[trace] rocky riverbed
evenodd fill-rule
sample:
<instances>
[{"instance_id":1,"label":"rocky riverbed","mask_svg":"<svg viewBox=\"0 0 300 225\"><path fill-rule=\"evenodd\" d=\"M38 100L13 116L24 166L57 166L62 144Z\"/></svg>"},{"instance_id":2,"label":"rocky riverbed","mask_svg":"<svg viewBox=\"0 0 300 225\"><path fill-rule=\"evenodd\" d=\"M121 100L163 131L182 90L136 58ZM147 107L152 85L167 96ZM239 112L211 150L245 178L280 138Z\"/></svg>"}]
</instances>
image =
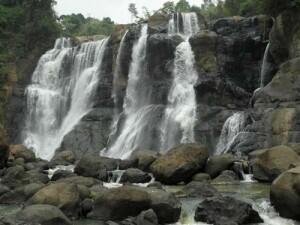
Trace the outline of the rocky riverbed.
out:
<instances>
[{"instance_id":1,"label":"rocky riverbed","mask_svg":"<svg viewBox=\"0 0 300 225\"><path fill-rule=\"evenodd\" d=\"M112 159L88 154L78 160L71 151L60 152L49 162L35 158L34 154L22 145L10 146L10 150L6 165L1 171L0 200L1 219L0 224L73 224L77 225L108 224L135 224L139 225L174 224L261 224L272 225L276 224L295 225L300 223L279 216L297 219L297 210L293 210L297 203L299 196L294 188L297 184L297 176L299 168L296 164L297 154L287 145L261 151L249 161L229 154L209 157L207 149L204 145L192 144L186 144L171 149L167 154L163 155L147 151L140 151L127 160ZM259 177L263 170L265 176L270 168L272 172L280 171L284 173L278 174L271 173L270 179L275 179L274 184L262 183L251 178ZM293 157L282 158L277 154L279 148L284 151L290 152ZM261 169L255 169L253 175L246 173L256 167ZM288 192L283 192L282 188L293 188ZM292 201L287 201L291 196L295 197ZM269 197L271 188L271 202ZM294 169L288 169L294 165ZM263 164L259 163L264 160Z\"/></svg>"}]
</instances>

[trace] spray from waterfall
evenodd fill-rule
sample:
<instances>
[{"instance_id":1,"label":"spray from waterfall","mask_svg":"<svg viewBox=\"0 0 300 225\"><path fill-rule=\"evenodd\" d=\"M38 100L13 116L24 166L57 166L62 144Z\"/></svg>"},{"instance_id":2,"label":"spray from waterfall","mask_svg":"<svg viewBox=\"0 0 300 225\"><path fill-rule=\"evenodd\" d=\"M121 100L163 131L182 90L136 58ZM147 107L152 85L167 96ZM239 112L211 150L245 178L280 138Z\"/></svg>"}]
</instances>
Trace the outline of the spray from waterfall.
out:
<instances>
[{"instance_id":1,"label":"spray from waterfall","mask_svg":"<svg viewBox=\"0 0 300 225\"><path fill-rule=\"evenodd\" d=\"M236 112L238 113L235 113L227 119L223 126L222 130L216 149L215 154L218 155L225 153L230 150L230 148L238 134L244 130L246 122L246 118L245 113L241 112Z\"/></svg>"},{"instance_id":2,"label":"spray from waterfall","mask_svg":"<svg viewBox=\"0 0 300 225\"><path fill-rule=\"evenodd\" d=\"M56 149L60 147L62 141L65 135L69 133L80 121L82 117L89 113L93 106L93 100L98 84L101 73L101 66L108 39L94 42L85 43L80 46L72 49L70 39L62 38L56 41L54 49L47 52L42 56L33 74L31 84L26 88L27 102L27 107L26 126L24 132L24 144L29 148L33 149L37 157L48 160L52 158Z\"/></svg>"},{"instance_id":3,"label":"spray from waterfall","mask_svg":"<svg viewBox=\"0 0 300 225\"><path fill-rule=\"evenodd\" d=\"M194 86L197 81L198 75L194 66L195 64L195 58L189 40L191 36L199 31L199 27L196 13L178 13L173 15L173 16L169 23L169 35L178 34L184 38L183 42L177 46L175 55L172 85L168 97L168 104L165 110L164 117L161 128L161 150L165 152L176 145L182 143L186 143L195 142L194 133L194 128L196 120L196 106L197 108ZM180 26L180 19L182 19L182 29Z\"/></svg>"}]
</instances>

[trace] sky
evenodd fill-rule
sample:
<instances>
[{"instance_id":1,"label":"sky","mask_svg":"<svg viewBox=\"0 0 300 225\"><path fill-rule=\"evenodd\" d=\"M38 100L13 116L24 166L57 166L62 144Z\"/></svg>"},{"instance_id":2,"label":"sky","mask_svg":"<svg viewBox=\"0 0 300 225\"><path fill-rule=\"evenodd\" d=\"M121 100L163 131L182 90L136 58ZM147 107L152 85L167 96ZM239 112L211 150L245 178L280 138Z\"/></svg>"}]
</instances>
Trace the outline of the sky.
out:
<instances>
[{"instance_id":1,"label":"sky","mask_svg":"<svg viewBox=\"0 0 300 225\"><path fill-rule=\"evenodd\" d=\"M85 16L95 17L96 18L101 19L104 17L111 17L114 22L118 23L127 23L131 22L131 16L128 11L128 7L129 3L135 3L137 7L140 11L143 6L147 7L150 11L159 9L167 0L56 0L57 2L55 9L58 15L67 14L77 13L81 13ZM200 6L202 0L188 0L191 5L195 5ZM179 0L174 0L175 3Z\"/></svg>"}]
</instances>

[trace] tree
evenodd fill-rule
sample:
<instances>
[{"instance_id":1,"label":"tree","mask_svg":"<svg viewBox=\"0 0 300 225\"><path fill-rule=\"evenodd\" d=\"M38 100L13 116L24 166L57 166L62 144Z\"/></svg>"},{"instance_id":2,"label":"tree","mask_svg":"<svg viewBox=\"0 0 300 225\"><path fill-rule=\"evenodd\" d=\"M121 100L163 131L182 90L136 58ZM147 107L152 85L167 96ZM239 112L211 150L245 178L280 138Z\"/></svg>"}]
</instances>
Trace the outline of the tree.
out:
<instances>
[{"instance_id":1,"label":"tree","mask_svg":"<svg viewBox=\"0 0 300 225\"><path fill-rule=\"evenodd\" d=\"M175 5L173 1L169 1L164 3L162 8L161 9L162 12L166 14L170 14L175 12Z\"/></svg>"},{"instance_id":2,"label":"tree","mask_svg":"<svg viewBox=\"0 0 300 225\"><path fill-rule=\"evenodd\" d=\"M134 3L130 3L129 6L129 8L128 9L131 14L133 20L136 19L138 19L138 11L135 4Z\"/></svg>"},{"instance_id":3,"label":"tree","mask_svg":"<svg viewBox=\"0 0 300 225\"><path fill-rule=\"evenodd\" d=\"M175 9L177 12L189 12L191 7L190 6L189 2L186 1L188 0L181 0L176 4Z\"/></svg>"}]
</instances>

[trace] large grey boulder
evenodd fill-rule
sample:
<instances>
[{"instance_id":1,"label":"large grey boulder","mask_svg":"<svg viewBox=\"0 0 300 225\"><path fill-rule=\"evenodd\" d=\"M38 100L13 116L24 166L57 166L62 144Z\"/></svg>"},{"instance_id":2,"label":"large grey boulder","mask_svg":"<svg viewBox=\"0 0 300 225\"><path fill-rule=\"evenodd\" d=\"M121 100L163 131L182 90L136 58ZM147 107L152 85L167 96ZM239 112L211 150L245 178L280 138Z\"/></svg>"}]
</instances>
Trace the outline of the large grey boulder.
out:
<instances>
[{"instance_id":1,"label":"large grey boulder","mask_svg":"<svg viewBox=\"0 0 300 225\"><path fill-rule=\"evenodd\" d=\"M81 176L91 177L98 178L102 169L106 169L110 171L117 169L119 162L119 160L102 157L96 155L90 154L86 154L86 155L82 157L78 163L75 168L75 173L76 173Z\"/></svg>"},{"instance_id":2,"label":"large grey boulder","mask_svg":"<svg viewBox=\"0 0 300 225\"><path fill-rule=\"evenodd\" d=\"M296 167L283 173L272 183L271 187L270 198L271 202L282 217L291 218L291 219L300 220L300 210L299 212L300 204L300 167Z\"/></svg>"},{"instance_id":3,"label":"large grey boulder","mask_svg":"<svg viewBox=\"0 0 300 225\"><path fill-rule=\"evenodd\" d=\"M219 196L206 199L198 205L195 214L195 220L197 221L204 222L209 224L220 225L228 224L233 225L240 225L258 223L262 223L263 221L259 215L258 212L254 210L250 204L236 199L228 196L225 197Z\"/></svg>"},{"instance_id":4,"label":"large grey boulder","mask_svg":"<svg viewBox=\"0 0 300 225\"><path fill-rule=\"evenodd\" d=\"M154 211L158 218L159 223L163 224L168 223L174 223L178 221L180 216L181 210L181 204L177 198L172 194L160 189L152 188L145 188L130 186L123 186L123 187L112 189L102 189L98 192L96 192L96 198L94 203L94 207L92 211L88 216L90 218L100 220L105 220L120 221L129 217L135 217L140 213L145 210L151 209Z\"/></svg>"},{"instance_id":5,"label":"large grey boulder","mask_svg":"<svg viewBox=\"0 0 300 225\"><path fill-rule=\"evenodd\" d=\"M94 203L94 207L92 211L88 216L89 218L106 221L111 220L115 221L119 221L127 218L131 216L137 216L141 212L145 210L150 209L151 201L148 194L146 192L133 187L124 186L119 188L113 189L108 189L98 193Z\"/></svg>"},{"instance_id":6,"label":"large grey boulder","mask_svg":"<svg viewBox=\"0 0 300 225\"><path fill-rule=\"evenodd\" d=\"M211 177L212 178L214 178L221 174L224 170L226 170L230 169L235 161L235 157L231 154L223 154L221 155L213 156L208 159L205 170Z\"/></svg>"},{"instance_id":7,"label":"large grey boulder","mask_svg":"<svg viewBox=\"0 0 300 225\"><path fill-rule=\"evenodd\" d=\"M150 182L152 178L149 174L142 171L138 169L132 168L131 169L127 169L122 176L120 182L123 183L146 183Z\"/></svg>"},{"instance_id":8,"label":"large grey boulder","mask_svg":"<svg viewBox=\"0 0 300 225\"><path fill-rule=\"evenodd\" d=\"M78 212L78 208L80 201L80 192L78 187L76 184L68 183L52 183L41 189L36 193L28 200L28 204L45 204L52 205L58 207L68 216L77 216Z\"/></svg>"},{"instance_id":9,"label":"large grey boulder","mask_svg":"<svg viewBox=\"0 0 300 225\"><path fill-rule=\"evenodd\" d=\"M195 174L203 169L206 163L208 156L208 151L207 147L203 145L191 144L183 144L172 149L166 154L160 157L151 165L150 170L153 174L155 178L163 183L168 184L176 184L183 181L189 181Z\"/></svg>"},{"instance_id":10,"label":"large grey boulder","mask_svg":"<svg viewBox=\"0 0 300 225\"><path fill-rule=\"evenodd\" d=\"M272 148L271 148L261 152L254 161L253 166L253 170L254 178L261 181L267 182L271 182L275 179L282 173L289 169L291 165L295 163L299 163L300 162L300 158L297 153L290 148L286 146L277 146Z\"/></svg>"}]
</instances>

